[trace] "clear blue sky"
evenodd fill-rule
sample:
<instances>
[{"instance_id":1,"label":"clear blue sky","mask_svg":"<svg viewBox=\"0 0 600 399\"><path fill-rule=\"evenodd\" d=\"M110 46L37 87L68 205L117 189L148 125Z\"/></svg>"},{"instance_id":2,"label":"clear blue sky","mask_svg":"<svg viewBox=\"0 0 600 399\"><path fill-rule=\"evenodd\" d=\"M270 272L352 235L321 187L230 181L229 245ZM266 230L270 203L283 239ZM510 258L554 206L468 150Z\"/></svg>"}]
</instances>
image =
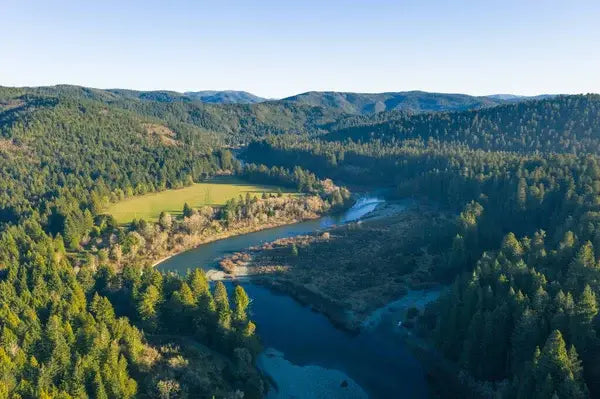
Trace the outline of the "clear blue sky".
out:
<instances>
[{"instance_id":1,"label":"clear blue sky","mask_svg":"<svg viewBox=\"0 0 600 399\"><path fill-rule=\"evenodd\" d=\"M368 92L419 90L476 94L509 93L524 94L600 92L600 1L489 0L481 1L326 0L230 1L126 1L66 1L0 0L0 86L26 86L68 83L102 88L165 89L180 91L211 89L229 89L246 90L265 97L281 97L311 90L329 90Z\"/></svg>"}]
</instances>

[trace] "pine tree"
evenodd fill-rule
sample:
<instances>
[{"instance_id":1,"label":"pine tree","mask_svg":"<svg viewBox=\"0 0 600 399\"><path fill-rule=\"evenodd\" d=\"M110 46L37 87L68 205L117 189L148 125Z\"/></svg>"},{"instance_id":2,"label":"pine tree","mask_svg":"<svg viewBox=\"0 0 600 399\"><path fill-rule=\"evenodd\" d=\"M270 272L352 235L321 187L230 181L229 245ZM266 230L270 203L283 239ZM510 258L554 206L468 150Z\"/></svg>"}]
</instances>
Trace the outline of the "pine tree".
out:
<instances>
[{"instance_id":1,"label":"pine tree","mask_svg":"<svg viewBox=\"0 0 600 399\"><path fill-rule=\"evenodd\" d=\"M186 217L191 217L193 214L193 210L190 205L186 202L183 207L183 216Z\"/></svg>"},{"instance_id":2,"label":"pine tree","mask_svg":"<svg viewBox=\"0 0 600 399\"><path fill-rule=\"evenodd\" d=\"M452 247L449 260L449 267L452 271L457 270L464 270L467 265L467 260L465 244L464 239L459 233L454 238L452 243Z\"/></svg>"},{"instance_id":3,"label":"pine tree","mask_svg":"<svg viewBox=\"0 0 600 399\"><path fill-rule=\"evenodd\" d=\"M588 284L586 285L581 296L577 302L576 302L570 322L570 330L571 340L576 347L581 351L585 350L588 340L589 339L594 337L595 333L592 325L592 321L598 313L598 309L595 295Z\"/></svg>"},{"instance_id":4,"label":"pine tree","mask_svg":"<svg viewBox=\"0 0 600 399\"><path fill-rule=\"evenodd\" d=\"M208 280L204 271L199 268L195 268L188 276L188 283L193 293L196 298L210 294Z\"/></svg>"},{"instance_id":5,"label":"pine tree","mask_svg":"<svg viewBox=\"0 0 600 399\"><path fill-rule=\"evenodd\" d=\"M81 238L80 232L76 222L72 218L71 216L66 216L65 223L63 232L63 236L66 244L69 249L73 250L78 249Z\"/></svg>"},{"instance_id":6,"label":"pine tree","mask_svg":"<svg viewBox=\"0 0 600 399\"><path fill-rule=\"evenodd\" d=\"M214 291L213 295L217 313L219 326L224 329L228 331L231 327L231 311L228 297L226 289L224 284L219 280L215 285Z\"/></svg>"},{"instance_id":7,"label":"pine tree","mask_svg":"<svg viewBox=\"0 0 600 399\"><path fill-rule=\"evenodd\" d=\"M580 360L574 345L571 345L568 352L568 356L570 364L570 368L573 374L574 379L581 382L583 379L583 368L581 360Z\"/></svg>"},{"instance_id":8,"label":"pine tree","mask_svg":"<svg viewBox=\"0 0 600 399\"><path fill-rule=\"evenodd\" d=\"M187 307L192 308L194 307L196 303L196 299L191 289L187 283L183 282L181 285L180 289L178 291L179 297L181 301L182 304Z\"/></svg>"},{"instance_id":9,"label":"pine tree","mask_svg":"<svg viewBox=\"0 0 600 399\"><path fill-rule=\"evenodd\" d=\"M234 315L234 319L239 322L245 321L247 318L246 310L250 302L249 297L241 285L237 285L235 289L234 295L235 307Z\"/></svg>"},{"instance_id":10,"label":"pine tree","mask_svg":"<svg viewBox=\"0 0 600 399\"><path fill-rule=\"evenodd\" d=\"M574 365L576 369L578 367L572 363L577 363L577 357L576 352L568 353L562 335L559 330L554 330L548 338L541 352L540 358L535 367L535 372L537 388L538 392L543 392L548 394L544 397L549 397L555 390L559 397L572 398L582 398L586 397L587 389L583 382L574 378ZM550 391L549 382L549 378L554 389Z\"/></svg>"},{"instance_id":11,"label":"pine tree","mask_svg":"<svg viewBox=\"0 0 600 399\"><path fill-rule=\"evenodd\" d=\"M581 291L583 287L583 284L592 282L596 276L594 272L596 271L596 264L593 245L589 241L581 246L572 262L569 264L567 285L569 289L575 292Z\"/></svg>"},{"instance_id":12,"label":"pine tree","mask_svg":"<svg viewBox=\"0 0 600 399\"><path fill-rule=\"evenodd\" d=\"M156 328L157 318L158 305L160 298L160 293L154 285L149 285L143 293L141 299L138 303L137 308L138 314L140 318L145 324L148 327L152 329Z\"/></svg>"},{"instance_id":13,"label":"pine tree","mask_svg":"<svg viewBox=\"0 0 600 399\"><path fill-rule=\"evenodd\" d=\"M523 249L521 245L512 231L506 235L503 241L502 246L502 252L506 257L512 261L516 261L521 257L523 253Z\"/></svg>"},{"instance_id":14,"label":"pine tree","mask_svg":"<svg viewBox=\"0 0 600 399\"><path fill-rule=\"evenodd\" d=\"M100 322L103 322L109 325L115 321L115 314L112 305L108 299L104 297L100 297L96 292L90 305L90 309L95 316L96 320Z\"/></svg>"},{"instance_id":15,"label":"pine tree","mask_svg":"<svg viewBox=\"0 0 600 399\"><path fill-rule=\"evenodd\" d=\"M532 354L535 350L539 337L539 318L537 314L530 309L528 307L523 313L521 317L518 321L513 332L512 339L512 364L515 371L519 371L526 361L530 359Z\"/></svg>"}]
</instances>

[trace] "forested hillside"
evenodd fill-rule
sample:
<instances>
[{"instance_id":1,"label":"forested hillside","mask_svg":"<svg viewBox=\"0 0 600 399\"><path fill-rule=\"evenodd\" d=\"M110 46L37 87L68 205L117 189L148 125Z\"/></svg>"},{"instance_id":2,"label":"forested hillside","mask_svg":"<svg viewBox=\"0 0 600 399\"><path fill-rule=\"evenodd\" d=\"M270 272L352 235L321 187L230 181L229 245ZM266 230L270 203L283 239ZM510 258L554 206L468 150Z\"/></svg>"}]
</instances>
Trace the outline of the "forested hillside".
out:
<instances>
[{"instance_id":1,"label":"forested hillside","mask_svg":"<svg viewBox=\"0 0 600 399\"><path fill-rule=\"evenodd\" d=\"M430 111L448 111L474 109L497 105L507 101L478 97L418 92L373 94L367 95L348 93L326 93L313 92L281 100L262 101L258 99L238 100L239 96L246 97L238 92L180 93L169 91L137 91L121 89L104 90L66 85L49 87L29 88L3 88L5 92L11 91L13 97L35 95L73 101L92 101L128 110L143 116L161 119L169 124L185 123L196 126L202 132L219 136L227 145L240 145L269 134L307 134L313 136L335 130L404 119L411 114ZM389 104L382 108L391 112L357 111L357 107L369 108L369 101L380 101L379 96ZM207 95L224 96L231 99L207 99ZM363 133L349 133L344 133L354 137ZM330 97L334 99L320 101ZM319 99L312 101L313 96Z\"/></svg>"},{"instance_id":2,"label":"forested hillside","mask_svg":"<svg viewBox=\"0 0 600 399\"><path fill-rule=\"evenodd\" d=\"M0 398L113 398L158 397L195 392L204 397L233 397L238 390L250 397L262 397L264 383L251 362L259 348L253 324L245 314L249 299L240 287L230 297L221 284L211 290L201 271L187 276L166 275L131 264L121 273L107 265L107 259L86 255L81 246L89 243L92 232L112 231L115 226L99 213L107 202L127 196L182 186L220 171L234 168L231 154L216 144L222 140L184 122L164 121L89 98L58 95L51 96L24 89L0 89ZM181 365L189 363L194 373L187 372ZM124 238L113 234L111 240L118 241Z\"/></svg>"},{"instance_id":3,"label":"forested hillside","mask_svg":"<svg viewBox=\"0 0 600 399\"><path fill-rule=\"evenodd\" d=\"M379 116L379 120L360 119L353 121L356 125L352 126L348 121L326 136L327 140L340 140L351 139L355 141L362 141L378 139L391 144L411 139L426 142L430 140L465 145L486 150L523 152L598 153L600 149L600 95L583 95L581 96L561 96L551 99L518 103L479 110L455 113L395 114L385 121L385 115Z\"/></svg>"},{"instance_id":4,"label":"forested hillside","mask_svg":"<svg viewBox=\"0 0 600 399\"><path fill-rule=\"evenodd\" d=\"M211 288L202 271L179 276L144 267L142 259L156 242L180 245L165 238L205 225L223 229L262 213L266 219L284 211L294 216L310 210L302 200L274 198L232 200L217 214L191 209L181 222L164 215L156 226L139 220L124 228L100 212L107 203L133 195L183 186L221 172L236 172L251 180L285 185L323 197L323 209L343 204L349 195L344 189L326 190L322 178L371 187L392 186L397 196L425 197L457 213L455 238L444 245L435 274L451 286L443 298L419 315L416 331L460 370L463 382L473 396L581 398L600 395L600 347L597 297L600 293L600 96L567 96L460 112L425 113L385 112L374 115L348 115L340 110L283 102L237 105L209 105L169 92L140 92L60 86L49 88L0 88L0 397L87 398L169 397L176 392L201 392L204 397L235 397L238 391L251 398L264 395L264 382L252 363L261 348L246 310L250 299L240 287L228 294L221 283ZM223 145L252 142L242 156L255 164L242 168Z\"/></svg>"},{"instance_id":5,"label":"forested hillside","mask_svg":"<svg viewBox=\"0 0 600 399\"><path fill-rule=\"evenodd\" d=\"M228 165L223 165L215 137L201 132L194 126L183 123L166 125L163 121L147 117L141 117L128 111L90 101L79 101L39 96L6 97L2 101L1 126L2 176L0 206L1 223L15 223L32 216L39 216L41 221L48 224L50 232L62 234L68 240L64 229L80 224L85 208L95 213L102 205L101 198L119 196L121 192L131 195L168 188L179 187Z\"/></svg>"},{"instance_id":6,"label":"forested hillside","mask_svg":"<svg viewBox=\"0 0 600 399\"><path fill-rule=\"evenodd\" d=\"M225 90L223 91L209 91L185 92L184 94L189 97L206 103L225 104L249 104L262 102L266 101L266 99L244 91Z\"/></svg>"},{"instance_id":7,"label":"forested hillside","mask_svg":"<svg viewBox=\"0 0 600 399\"><path fill-rule=\"evenodd\" d=\"M364 115L388 111L428 112L447 111L459 111L494 106L507 102L504 98L485 97L478 97L461 94L431 93L419 91L410 91L408 92L371 93L325 92L308 92L285 98L284 101L315 106L330 107L340 109L344 112L350 114Z\"/></svg>"},{"instance_id":8,"label":"forested hillside","mask_svg":"<svg viewBox=\"0 0 600 399\"><path fill-rule=\"evenodd\" d=\"M448 281L454 281L449 291L420 316L417 331L461 370L461 381L472 397L559 398L581 398L600 395L598 316L600 240L600 176L598 95L572 96L465 112L403 116L394 121L351 128L333 133L320 140L305 140L297 136L273 137L250 145L245 156L250 160L285 166L302 165L318 174L364 185L395 185L398 196L423 196L458 212L456 235L441 267Z\"/></svg>"},{"instance_id":9,"label":"forested hillside","mask_svg":"<svg viewBox=\"0 0 600 399\"><path fill-rule=\"evenodd\" d=\"M210 134L220 138L225 144L238 145L246 143L252 139L262 137L266 134L303 133L314 135L324 133L326 125L334 122L343 115L342 110L276 101L271 101L254 104L209 104L196 100L189 96L174 92L164 91L144 92L118 89L104 90L74 86L62 85L60 86L33 88L1 88L5 92L10 92L12 97L27 96L40 96L74 102L89 101L114 107L146 117L159 118L169 125L182 123L194 126L199 129L198 140L204 140L201 136Z\"/></svg>"}]
</instances>

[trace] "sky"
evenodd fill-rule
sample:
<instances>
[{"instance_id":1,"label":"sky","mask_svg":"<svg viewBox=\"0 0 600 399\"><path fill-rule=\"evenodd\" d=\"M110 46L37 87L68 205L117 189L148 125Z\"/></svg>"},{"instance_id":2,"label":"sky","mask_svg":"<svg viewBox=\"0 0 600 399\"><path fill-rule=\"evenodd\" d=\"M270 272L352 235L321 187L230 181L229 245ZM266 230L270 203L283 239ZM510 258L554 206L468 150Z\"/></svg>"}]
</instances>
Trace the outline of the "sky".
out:
<instances>
[{"instance_id":1,"label":"sky","mask_svg":"<svg viewBox=\"0 0 600 399\"><path fill-rule=\"evenodd\" d=\"M186 91L231 89L248 91L263 97L278 98L312 90L366 92L419 90L480 95L503 93L530 95L550 93L600 93L600 1L507 0L465 1L304 0L202 1L104 0L100 1L0 0L0 23L3 33L0 43L0 86L29 86L72 84L101 88Z\"/></svg>"}]
</instances>

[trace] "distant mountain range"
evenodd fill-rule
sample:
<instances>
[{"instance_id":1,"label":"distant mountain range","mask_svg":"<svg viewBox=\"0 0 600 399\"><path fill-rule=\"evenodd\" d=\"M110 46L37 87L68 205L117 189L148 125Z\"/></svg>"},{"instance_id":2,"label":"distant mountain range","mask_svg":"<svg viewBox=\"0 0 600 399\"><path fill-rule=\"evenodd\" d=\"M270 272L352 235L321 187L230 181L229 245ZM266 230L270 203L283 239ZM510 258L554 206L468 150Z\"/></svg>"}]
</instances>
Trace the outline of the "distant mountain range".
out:
<instances>
[{"instance_id":1,"label":"distant mountain range","mask_svg":"<svg viewBox=\"0 0 600 399\"><path fill-rule=\"evenodd\" d=\"M373 93L327 92L312 91L285 98L280 101L285 101L317 106L336 108L347 114L364 115L388 111L427 112L444 111L459 111L489 107L512 102L529 100L535 98L521 96L509 95L473 96L462 94L433 93L420 91ZM541 98L548 96L539 96L534 99Z\"/></svg>"},{"instance_id":2,"label":"distant mountain range","mask_svg":"<svg viewBox=\"0 0 600 399\"><path fill-rule=\"evenodd\" d=\"M465 94L456 94L415 91L375 93L362 93L323 91L312 91L295 95L278 100L260 97L245 91L227 90L219 91L215 90L191 91L182 93L171 91L137 91L121 89L112 89L104 91L123 97L136 98L141 100L163 102L199 102L209 104L253 104L271 102L313 106L332 109L348 115L369 115L389 111L399 111L412 113L431 112L458 111L491 107L503 104L549 98L555 95L522 96L510 94L497 94L485 96L473 96ZM95 88L86 90L98 92Z\"/></svg>"},{"instance_id":3,"label":"distant mountain range","mask_svg":"<svg viewBox=\"0 0 600 399\"><path fill-rule=\"evenodd\" d=\"M137 91L122 89L109 89L107 91L117 95L151 101L166 102L182 101L186 102L195 101L212 104L252 104L267 101L267 99L260 97L244 91L227 90L221 91L215 91L211 90L181 93L172 91Z\"/></svg>"},{"instance_id":4,"label":"distant mountain range","mask_svg":"<svg viewBox=\"0 0 600 399\"><path fill-rule=\"evenodd\" d=\"M245 91L227 90L219 91L215 90L193 91L181 93L170 91L136 91L117 89L107 91L120 95L146 100L162 102L187 101L197 101L209 104L253 104L271 101L322 107L335 109L343 113L353 115L367 115L387 111L403 111L416 113L425 112L448 111L459 111L489 107L502 104L550 97L550 95L543 95L532 97L521 96L509 94L501 94L486 96L472 96L464 94L453 94L416 91L376 93L328 92L312 91L277 100L260 97Z\"/></svg>"},{"instance_id":5,"label":"distant mountain range","mask_svg":"<svg viewBox=\"0 0 600 399\"><path fill-rule=\"evenodd\" d=\"M29 88L29 89L48 93L77 91L78 95L82 95L89 98L101 98L105 101L128 98L134 100L152 101L162 103L182 102L187 103L226 104L244 104L273 103L327 108L346 115L365 116L388 111L396 111L412 113L455 111L486 108L504 104L549 98L555 95L523 96L508 94L497 94L486 96L474 96L463 94L454 94L417 91L374 93L355 93L351 92L313 91L300 94L278 100L260 97L245 91L226 90L220 91L213 90L180 92L163 90L153 91L139 91L123 89L111 89L105 90L66 85L59 85L52 87Z\"/></svg>"},{"instance_id":6,"label":"distant mountain range","mask_svg":"<svg viewBox=\"0 0 600 399\"><path fill-rule=\"evenodd\" d=\"M485 97L496 100L500 100L508 102L511 102L527 100L540 100L555 97L559 94L545 94L533 96L527 96L508 94L496 94L492 95L489 95Z\"/></svg>"},{"instance_id":7,"label":"distant mountain range","mask_svg":"<svg viewBox=\"0 0 600 399\"><path fill-rule=\"evenodd\" d=\"M186 92L183 94L188 97L205 103L224 104L252 104L267 101L267 99L260 97L244 91L224 90L226 91L208 91Z\"/></svg>"}]
</instances>

